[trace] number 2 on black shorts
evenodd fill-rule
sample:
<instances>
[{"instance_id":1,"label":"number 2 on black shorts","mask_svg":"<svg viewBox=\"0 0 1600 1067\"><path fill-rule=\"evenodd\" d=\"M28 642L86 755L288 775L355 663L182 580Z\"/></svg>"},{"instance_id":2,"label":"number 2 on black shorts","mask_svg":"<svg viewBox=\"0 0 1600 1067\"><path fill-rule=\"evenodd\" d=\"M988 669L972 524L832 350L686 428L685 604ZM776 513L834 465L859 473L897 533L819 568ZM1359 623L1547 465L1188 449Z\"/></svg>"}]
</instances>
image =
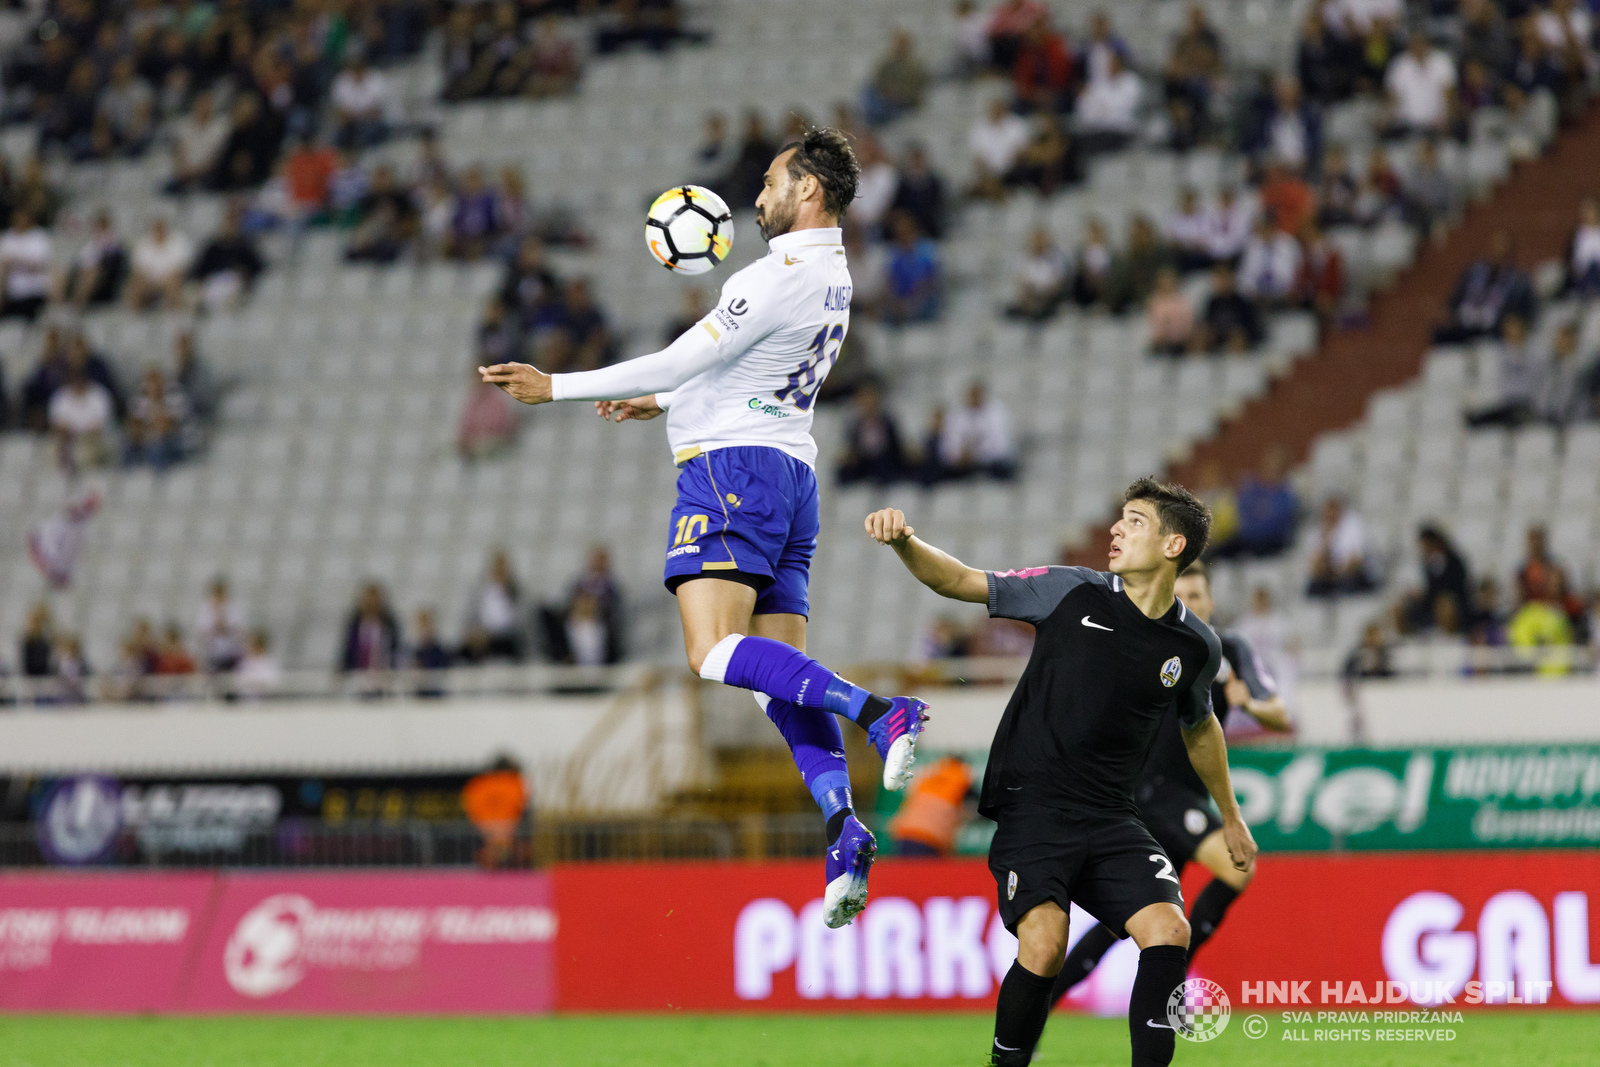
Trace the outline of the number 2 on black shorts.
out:
<instances>
[{"instance_id":1,"label":"number 2 on black shorts","mask_svg":"<svg viewBox=\"0 0 1600 1067\"><path fill-rule=\"evenodd\" d=\"M1149 854L1148 858L1151 862L1159 864L1160 868L1155 875L1158 879L1165 879L1181 886L1181 882L1175 874L1173 867L1168 857L1161 853Z\"/></svg>"}]
</instances>

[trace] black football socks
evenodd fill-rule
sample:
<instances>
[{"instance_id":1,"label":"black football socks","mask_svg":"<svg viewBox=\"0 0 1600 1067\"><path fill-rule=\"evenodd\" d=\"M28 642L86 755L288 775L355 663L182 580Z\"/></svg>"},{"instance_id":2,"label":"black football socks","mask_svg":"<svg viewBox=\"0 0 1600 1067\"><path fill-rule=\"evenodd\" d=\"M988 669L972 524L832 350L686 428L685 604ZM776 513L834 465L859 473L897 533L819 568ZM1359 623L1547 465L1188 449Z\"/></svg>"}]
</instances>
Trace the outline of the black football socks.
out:
<instances>
[{"instance_id":1,"label":"black football socks","mask_svg":"<svg viewBox=\"0 0 1600 1067\"><path fill-rule=\"evenodd\" d=\"M1190 914L1191 934L1189 957L1191 961L1201 946L1215 933L1227 910L1241 893L1219 879L1213 879L1197 897Z\"/></svg>"},{"instance_id":2,"label":"black football socks","mask_svg":"<svg viewBox=\"0 0 1600 1067\"><path fill-rule=\"evenodd\" d=\"M1183 946L1155 945L1142 950L1131 996L1128 1016L1133 1067L1165 1067L1172 1062L1175 1048L1176 1030L1168 1015L1168 1001L1172 994L1186 979L1188 952Z\"/></svg>"},{"instance_id":3,"label":"black football socks","mask_svg":"<svg viewBox=\"0 0 1600 1067\"><path fill-rule=\"evenodd\" d=\"M1089 929L1074 945L1067 955L1062 969L1055 978L1050 999L1051 1006L1056 1005L1072 988L1087 977L1095 968L1104 954L1116 943L1117 939L1104 924L1097 924Z\"/></svg>"},{"instance_id":4,"label":"black football socks","mask_svg":"<svg viewBox=\"0 0 1600 1067\"><path fill-rule=\"evenodd\" d=\"M1036 975L1024 967L1019 960L1013 963L1001 985L998 998L992 1060L995 1067L1026 1067L1042 1032L1051 1006L1050 994L1054 979L1049 976Z\"/></svg>"}]
</instances>

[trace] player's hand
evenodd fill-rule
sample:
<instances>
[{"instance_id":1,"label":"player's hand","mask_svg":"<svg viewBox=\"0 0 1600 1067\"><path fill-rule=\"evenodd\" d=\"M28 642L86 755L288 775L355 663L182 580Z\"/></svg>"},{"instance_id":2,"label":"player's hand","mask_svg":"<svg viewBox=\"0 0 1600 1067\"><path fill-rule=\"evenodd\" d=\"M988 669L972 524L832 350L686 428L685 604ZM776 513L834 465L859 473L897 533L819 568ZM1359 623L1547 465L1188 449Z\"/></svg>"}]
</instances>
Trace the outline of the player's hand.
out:
<instances>
[{"instance_id":1,"label":"player's hand","mask_svg":"<svg viewBox=\"0 0 1600 1067\"><path fill-rule=\"evenodd\" d=\"M661 415L664 410L657 404L655 394L626 400L608 401L596 401L595 406L596 413L603 419L619 423L628 420L645 421Z\"/></svg>"},{"instance_id":2,"label":"player's hand","mask_svg":"<svg viewBox=\"0 0 1600 1067\"><path fill-rule=\"evenodd\" d=\"M1230 707L1246 707L1252 698L1248 686L1235 674L1225 684L1225 693Z\"/></svg>"},{"instance_id":3,"label":"player's hand","mask_svg":"<svg viewBox=\"0 0 1600 1067\"><path fill-rule=\"evenodd\" d=\"M478 368L483 382L496 385L513 398L525 404L539 404L553 401L551 376L540 371L530 365L519 363L504 363Z\"/></svg>"},{"instance_id":4,"label":"player's hand","mask_svg":"<svg viewBox=\"0 0 1600 1067\"><path fill-rule=\"evenodd\" d=\"M1234 866L1237 870L1249 872L1253 869L1258 849L1247 824L1241 818L1225 821L1223 826L1224 840Z\"/></svg>"},{"instance_id":5,"label":"player's hand","mask_svg":"<svg viewBox=\"0 0 1600 1067\"><path fill-rule=\"evenodd\" d=\"M914 529L906 523L904 514L898 509L886 508L870 514L865 521L865 527L868 534L880 543L893 547L907 543L914 534Z\"/></svg>"}]
</instances>

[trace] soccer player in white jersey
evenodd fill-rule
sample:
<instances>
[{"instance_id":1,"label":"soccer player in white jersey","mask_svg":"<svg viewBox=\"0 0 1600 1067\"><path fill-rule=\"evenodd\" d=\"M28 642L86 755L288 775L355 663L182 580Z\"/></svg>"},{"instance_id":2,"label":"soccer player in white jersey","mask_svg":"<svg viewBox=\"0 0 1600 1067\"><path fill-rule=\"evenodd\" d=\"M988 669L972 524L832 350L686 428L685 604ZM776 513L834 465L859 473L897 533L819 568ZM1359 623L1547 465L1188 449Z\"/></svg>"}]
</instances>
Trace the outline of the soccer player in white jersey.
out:
<instances>
[{"instance_id":1,"label":"soccer player in white jersey","mask_svg":"<svg viewBox=\"0 0 1600 1067\"><path fill-rule=\"evenodd\" d=\"M770 253L727 279L717 307L662 351L599 370L550 376L519 362L480 368L483 378L523 403L593 400L601 417L621 422L667 415L669 443L678 469L678 501L669 522L664 581L678 599L690 666L703 678L752 690L789 745L804 780L827 820L825 922L842 927L864 908L876 841L854 816L837 714L863 727L884 762L884 787L897 791L907 783L927 704L912 697L879 697L841 678L805 654L808 575L819 527L815 444L810 434L814 400L846 337L852 288L839 222L856 191L860 167L844 133L820 128L783 147L768 168L755 208Z\"/></svg>"}]
</instances>

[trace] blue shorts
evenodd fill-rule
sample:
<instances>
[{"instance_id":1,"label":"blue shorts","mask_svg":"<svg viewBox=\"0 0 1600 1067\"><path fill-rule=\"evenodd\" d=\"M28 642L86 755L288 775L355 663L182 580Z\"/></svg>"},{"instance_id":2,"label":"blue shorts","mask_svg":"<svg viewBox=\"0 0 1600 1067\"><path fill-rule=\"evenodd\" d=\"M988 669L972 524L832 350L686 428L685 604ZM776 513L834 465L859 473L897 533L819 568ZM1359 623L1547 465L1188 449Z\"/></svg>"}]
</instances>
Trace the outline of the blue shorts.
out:
<instances>
[{"instance_id":1,"label":"blue shorts","mask_svg":"<svg viewBox=\"0 0 1600 1067\"><path fill-rule=\"evenodd\" d=\"M820 527L818 490L815 474L807 464L774 447L744 446L720 448L694 456L682 465L677 483L678 498L669 525L664 582L672 592L687 579L704 576L745 582L758 590L754 614L809 614L808 583L810 565Z\"/></svg>"}]
</instances>

